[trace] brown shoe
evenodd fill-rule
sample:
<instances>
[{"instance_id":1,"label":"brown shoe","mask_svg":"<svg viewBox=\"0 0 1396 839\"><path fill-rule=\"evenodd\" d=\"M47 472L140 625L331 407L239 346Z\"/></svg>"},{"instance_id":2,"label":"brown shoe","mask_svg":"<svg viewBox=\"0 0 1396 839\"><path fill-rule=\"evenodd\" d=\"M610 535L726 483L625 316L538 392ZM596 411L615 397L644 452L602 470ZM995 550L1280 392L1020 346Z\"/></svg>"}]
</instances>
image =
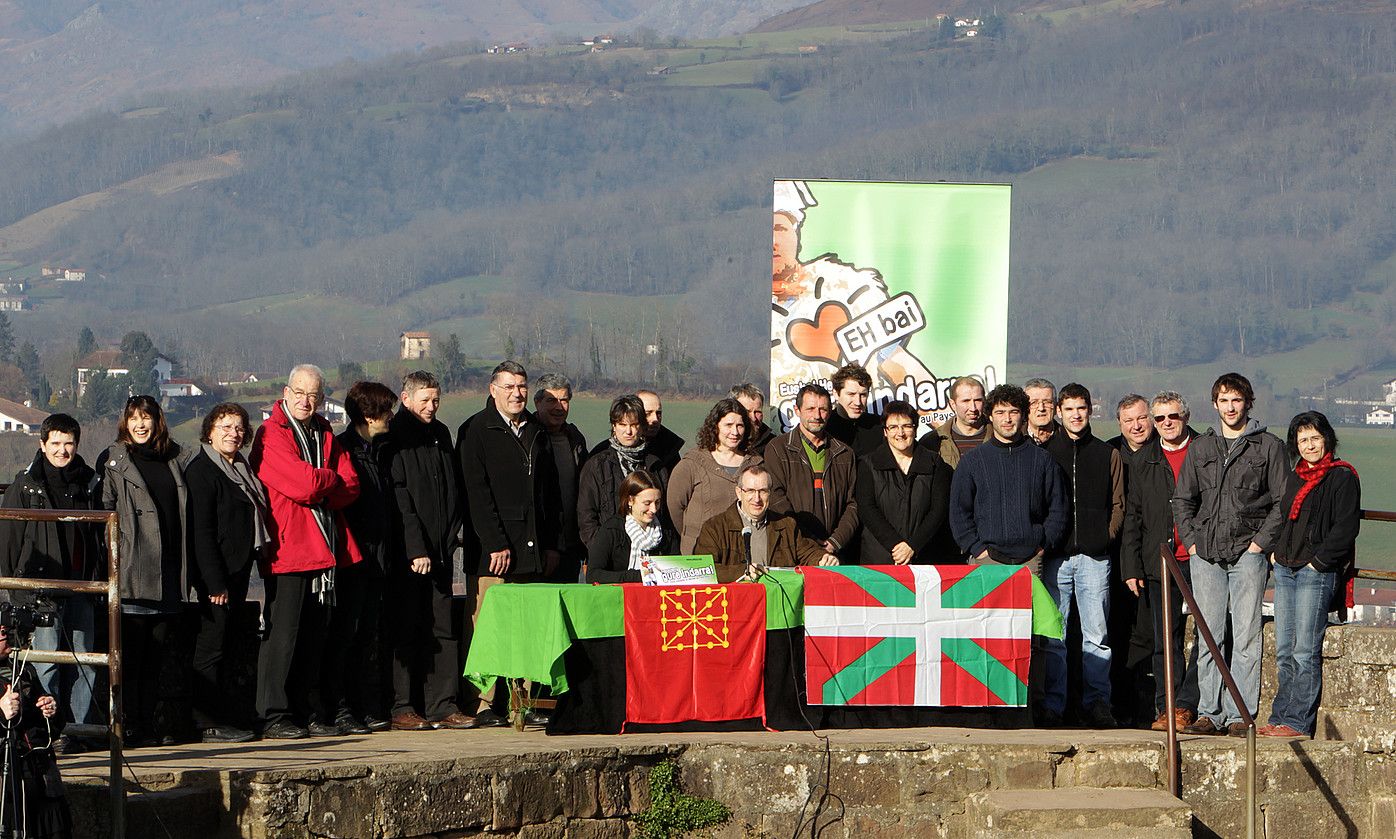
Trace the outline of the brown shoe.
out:
<instances>
[{"instance_id":1,"label":"brown shoe","mask_svg":"<svg viewBox=\"0 0 1396 839\"><path fill-rule=\"evenodd\" d=\"M458 730L464 730L476 728L478 724L475 718L469 717L458 711L443 718L433 721L434 725L439 728L453 729Z\"/></svg>"},{"instance_id":2,"label":"brown shoe","mask_svg":"<svg viewBox=\"0 0 1396 839\"><path fill-rule=\"evenodd\" d=\"M1226 728L1226 733L1231 736L1243 738L1247 736L1249 726L1242 722L1236 722L1229 724Z\"/></svg>"},{"instance_id":3,"label":"brown shoe","mask_svg":"<svg viewBox=\"0 0 1396 839\"><path fill-rule=\"evenodd\" d=\"M1168 714L1167 710L1159 713L1155 720L1150 724L1150 729L1154 731L1166 731L1168 727L1167 724ZM1183 726L1178 726L1180 731Z\"/></svg>"},{"instance_id":4,"label":"brown shoe","mask_svg":"<svg viewBox=\"0 0 1396 839\"><path fill-rule=\"evenodd\" d=\"M401 731L419 731L432 730L437 727L414 711L410 710L391 716L391 729Z\"/></svg>"},{"instance_id":5,"label":"brown shoe","mask_svg":"<svg viewBox=\"0 0 1396 839\"><path fill-rule=\"evenodd\" d=\"M1191 735L1222 735L1226 733L1224 729L1217 727L1210 718L1200 716L1197 720L1183 729L1183 733Z\"/></svg>"}]
</instances>

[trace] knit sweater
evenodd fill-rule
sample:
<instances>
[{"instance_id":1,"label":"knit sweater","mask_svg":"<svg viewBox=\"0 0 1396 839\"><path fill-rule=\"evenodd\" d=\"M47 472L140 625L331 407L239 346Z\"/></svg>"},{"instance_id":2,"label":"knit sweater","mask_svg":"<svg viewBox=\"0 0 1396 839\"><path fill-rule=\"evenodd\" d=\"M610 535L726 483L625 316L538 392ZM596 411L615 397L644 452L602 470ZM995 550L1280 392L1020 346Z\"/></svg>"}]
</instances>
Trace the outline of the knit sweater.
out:
<instances>
[{"instance_id":1,"label":"knit sweater","mask_svg":"<svg viewBox=\"0 0 1396 839\"><path fill-rule=\"evenodd\" d=\"M964 454L952 480L949 512L952 532L958 545L973 558L988 550L996 561L1024 563L1041 550L1050 552L1062 543L1069 525L1069 495L1061 468L1050 454L1023 437L1008 445L994 439Z\"/></svg>"}]
</instances>

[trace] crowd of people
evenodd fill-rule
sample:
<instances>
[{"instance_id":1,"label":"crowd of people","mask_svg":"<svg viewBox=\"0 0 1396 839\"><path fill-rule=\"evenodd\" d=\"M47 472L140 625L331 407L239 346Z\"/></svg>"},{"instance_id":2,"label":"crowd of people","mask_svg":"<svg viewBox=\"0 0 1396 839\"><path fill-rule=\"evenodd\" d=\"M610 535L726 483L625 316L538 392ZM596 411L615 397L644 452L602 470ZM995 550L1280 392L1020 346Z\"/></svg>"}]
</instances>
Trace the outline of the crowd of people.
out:
<instances>
[{"instance_id":1,"label":"crowd of people","mask_svg":"<svg viewBox=\"0 0 1396 839\"><path fill-rule=\"evenodd\" d=\"M186 448L172 440L158 401L142 394L125 403L114 442L90 468L76 452L82 430L72 417L54 413L42 424L38 454L3 496L7 508L116 510L119 515L127 744L179 743L182 730L156 715L160 674L172 659L180 617L196 610L191 731L205 743L334 736L389 730L467 729L508 724L504 696L462 687L462 629L453 619L455 556L461 556L474 618L490 587L502 583L639 581L646 556L710 554L721 582L749 579L768 567L955 563L1023 565L1040 578L1065 616L1079 616L1080 642L1036 639L1029 693L1036 725L1166 726L1163 649L1173 649L1178 726L1193 734L1241 733L1243 716L1223 688L1218 664L1201 645L1184 660L1182 597L1161 603L1160 551L1171 554L1194 585L1200 615L1218 636L1251 716L1259 713L1262 597L1274 577L1279 689L1264 735L1312 736L1321 683L1321 646L1331 600L1341 596L1353 566L1361 499L1355 468L1336 457L1337 435L1320 412L1294 416L1283 441L1250 417L1255 394L1244 376L1228 372L1212 386L1216 427L1197 433L1186 400L1176 392L1126 396L1114 407L1120 434L1107 441L1093 433L1091 391L1038 379L988 390L976 377L959 378L950 389L953 418L918 437L920 412L900 400L869 410L870 373L853 364L796 395L797 426L778 435L764 423L765 393L748 382L712 406L683 456L684 440L664 425L660 394L645 390L617 397L609 406L609 437L592 447L569 418L572 384L556 373L531 381L523 366L507 360L493 369L484 406L453 433L438 419L441 385L430 372L411 372L397 393L379 382L357 382L344 397L348 426L337 436L323 414L325 376L315 365L296 365L268 419L255 430L241 405L221 403L204 416L199 446ZM97 580L106 553L96 526L33 521L0 523L0 572L13 576ZM254 568L266 588L256 690L257 730L240 726L226 689L230 617L245 602ZM91 675L75 667L40 665L33 679L67 720L89 722L93 712ZM91 651L95 619L90 599L62 600L55 625L35 634L38 647ZM1151 695L1136 703L1137 676L1152 672ZM1173 635L1163 638L1164 610L1172 614ZM530 709L527 723L547 723L546 714ZM60 736L59 751L79 745Z\"/></svg>"}]
</instances>

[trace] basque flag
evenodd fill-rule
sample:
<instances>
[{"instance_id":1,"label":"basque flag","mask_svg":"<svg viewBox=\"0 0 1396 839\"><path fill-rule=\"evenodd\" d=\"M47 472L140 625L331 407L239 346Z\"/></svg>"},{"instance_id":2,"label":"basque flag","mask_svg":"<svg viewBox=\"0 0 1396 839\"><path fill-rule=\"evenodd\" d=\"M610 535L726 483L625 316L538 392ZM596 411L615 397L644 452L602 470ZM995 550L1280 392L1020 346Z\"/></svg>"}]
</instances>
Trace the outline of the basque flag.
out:
<instances>
[{"instance_id":1,"label":"basque flag","mask_svg":"<svg viewBox=\"0 0 1396 839\"><path fill-rule=\"evenodd\" d=\"M766 645L766 587L748 583L742 584L664 587L660 586L624 585L624 607L626 663L626 721L630 723L668 723L693 720L717 721L764 718L764 676Z\"/></svg>"},{"instance_id":2,"label":"basque flag","mask_svg":"<svg viewBox=\"0 0 1396 839\"><path fill-rule=\"evenodd\" d=\"M1026 568L1006 566L886 566L803 569L808 704L819 705L1026 706L1032 620L1032 577Z\"/></svg>"}]
</instances>

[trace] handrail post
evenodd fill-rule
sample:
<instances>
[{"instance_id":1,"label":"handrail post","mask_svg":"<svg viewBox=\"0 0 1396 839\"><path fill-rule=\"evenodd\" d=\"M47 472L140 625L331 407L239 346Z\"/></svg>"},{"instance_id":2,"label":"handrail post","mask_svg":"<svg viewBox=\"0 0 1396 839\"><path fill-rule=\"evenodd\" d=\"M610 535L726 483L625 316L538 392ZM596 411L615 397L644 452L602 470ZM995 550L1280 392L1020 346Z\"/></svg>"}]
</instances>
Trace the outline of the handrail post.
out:
<instances>
[{"instance_id":1,"label":"handrail post","mask_svg":"<svg viewBox=\"0 0 1396 839\"><path fill-rule=\"evenodd\" d=\"M1167 547L1161 549L1160 567L1161 581L1161 604L1155 604L1155 608L1162 608L1162 623L1165 689L1165 709L1167 729L1166 748L1166 764L1168 776L1169 793L1181 799L1181 784L1180 761L1176 715L1176 693L1174 685L1174 663L1172 646L1173 622L1171 611L1172 588L1168 565Z\"/></svg>"},{"instance_id":2,"label":"handrail post","mask_svg":"<svg viewBox=\"0 0 1396 839\"><path fill-rule=\"evenodd\" d=\"M124 728L122 706L121 626L119 532L116 515L112 513L106 524L109 562L108 573L108 643L109 719L111 724L109 736L110 748L109 784L111 800L112 839L124 839L126 829L124 778L122 771Z\"/></svg>"},{"instance_id":3,"label":"handrail post","mask_svg":"<svg viewBox=\"0 0 1396 839\"><path fill-rule=\"evenodd\" d=\"M1256 792L1256 723L1212 634L1209 627L1198 606L1190 588L1184 580L1176 559L1165 550L1161 550L1161 559L1176 583L1194 618L1194 623L1197 634L1206 645L1229 693L1247 728L1247 839L1255 839L1257 799Z\"/></svg>"}]
</instances>

